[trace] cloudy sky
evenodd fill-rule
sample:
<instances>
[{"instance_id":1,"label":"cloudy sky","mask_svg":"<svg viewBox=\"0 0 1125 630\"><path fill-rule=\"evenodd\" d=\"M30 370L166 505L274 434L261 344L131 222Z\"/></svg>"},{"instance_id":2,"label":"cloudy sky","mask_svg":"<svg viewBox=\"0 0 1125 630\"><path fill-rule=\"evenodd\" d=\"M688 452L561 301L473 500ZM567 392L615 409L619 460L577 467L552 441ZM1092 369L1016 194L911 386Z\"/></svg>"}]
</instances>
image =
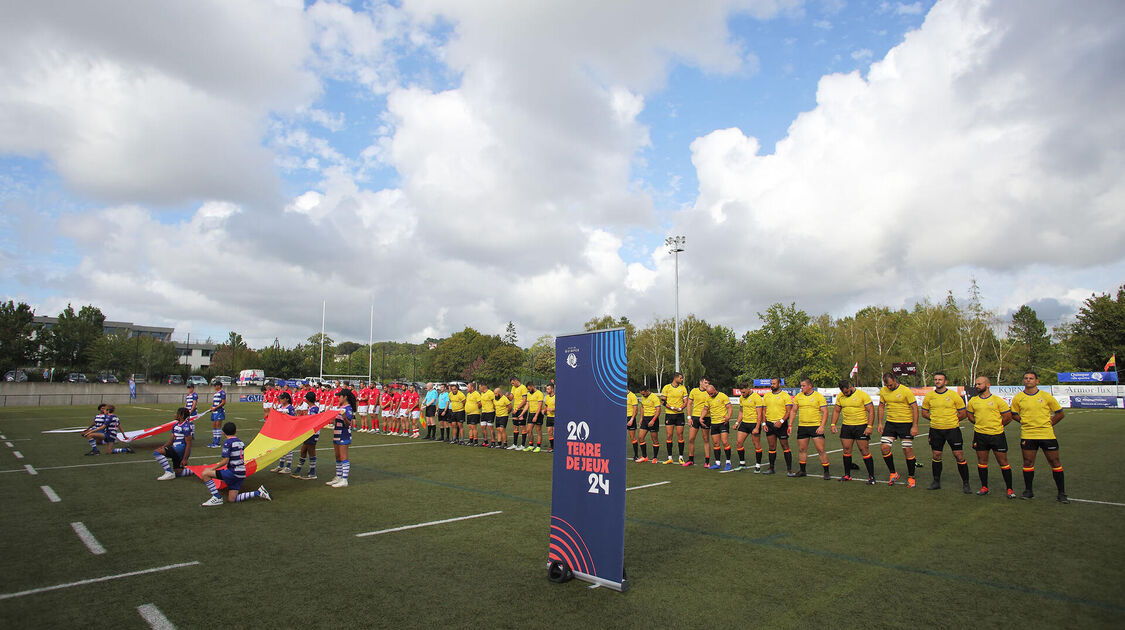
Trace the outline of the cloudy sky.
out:
<instances>
[{"instance_id":1,"label":"cloudy sky","mask_svg":"<svg viewBox=\"0 0 1125 630\"><path fill-rule=\"evenodd\" d=\"M680 260L682 310L745 331L769 302L794 301L810 312L843 315L867 304L908 305L923 297L963 296L975 276L988 305L1002 313L1032 302L1050 325L1074 311L1084 297L1125 283L1125 14L1118 1L660 0L436 0L366 1L0 2L0 294L53 315L68 302L98 304L109 318L175 327L178 339L241 333L254 345L298 342L319 329L323 300L331 336L365 340L373 302L376 339L422 340L472 326L496 334L512 319L526 345L541 333L571 332L599 313L627 314L639 323L673 314L672 263L662 241L674 233L689 239Z\"/></svg>"}]
</instances>

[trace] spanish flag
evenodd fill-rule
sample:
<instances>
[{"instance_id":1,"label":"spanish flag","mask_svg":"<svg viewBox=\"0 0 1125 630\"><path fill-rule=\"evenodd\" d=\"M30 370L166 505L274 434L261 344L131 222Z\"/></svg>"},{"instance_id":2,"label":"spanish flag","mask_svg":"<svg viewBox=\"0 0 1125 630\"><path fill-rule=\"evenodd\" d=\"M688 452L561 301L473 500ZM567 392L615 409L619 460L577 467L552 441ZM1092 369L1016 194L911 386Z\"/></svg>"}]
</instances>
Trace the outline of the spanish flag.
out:
<instances>
[{"instance_id":1,"label":"spanish flag","mask_svg":"<svg viewBox=\"0 0 1125 630\"><path fill-rule=\"evenodd\" d=\"M1115 353L1104 366L1103 371L1107 372L1111 370L1111 368L1115 370L1116 369L1115 360Z\"/></svg>"},{"instance_id":2,"label":"spanish flag","mask_svg":"<svg viewBox=\"0 0 1125 630\"><path fill-rule=\"evenodd\" d=\"M308 416L291 416L272 409L269 416L257 435L245 448L244 455L247 478L257 471L266 468L326 426L333 423L340 413L339 411L328 411ZM187 466L197 476L201 476L203 470L206 466ZM225 486L217 479L216 484L221 489Z\"/></svg>"}]
</instances>

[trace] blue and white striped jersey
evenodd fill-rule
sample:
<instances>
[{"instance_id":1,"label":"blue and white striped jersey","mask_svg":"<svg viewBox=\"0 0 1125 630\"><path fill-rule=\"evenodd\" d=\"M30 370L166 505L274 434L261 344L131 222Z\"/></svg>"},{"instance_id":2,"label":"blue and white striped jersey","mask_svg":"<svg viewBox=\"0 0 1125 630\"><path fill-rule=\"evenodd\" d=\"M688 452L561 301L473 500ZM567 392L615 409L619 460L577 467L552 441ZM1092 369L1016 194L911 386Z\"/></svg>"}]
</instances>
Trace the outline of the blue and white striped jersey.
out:
<instances>
[{"instance_id":1,"label":"blue and white striped jersey","mask_svg":"<svg viewBox=\"0 0 1125 630\"><path fill-rule=\"evenodd\" d=\"M338 417L335 421L333 431L333 437L334 441L346 440L350 440L351 436L351 422L355 416L351 405L345 405L341 411L348 422L343 419Z\"/></svg>"},{"instance_id":2,"label":"blue and white striped jersey","mask_svg":"<svg viewBox=\"0 0 1125 630\"><path fill-rule=\"evenodd\" d=\"M198 394L193 391L185 395L184 400L184 406L193 416L196 412L198 401Z\"/></svg>"},{"instance_id":3,"label":"blue and white striped jersey","mask_svg":"<svg viewBox=\"0 0 1125 630\"><path fill-rule=\"evenodd\" d=\"M224 403L226 399L226 391L221 389L214 393L212 399L212 406L214 410L212 414L212 421L218 421L225 420L225 407L220 407L219 405Z\"/></svg>"},{"instance_id":4,"label":"blue and white striped jersey","mask_svg":"<svg viewBox=\"0 0 1125 630\"><path fill-rule=\"evenodd\" d=\"M194 435L194 422L190 420L186 420L173 426L172 430L173 438L172 448L182 453L186 448L186 438Z\"/></svg>"},{"instance_id":5,"label":"blue and white striped jersey","mask_svg":"<svg viewBox=\"0 0 1125 630\"><path fill-rule=\"evenodd\" d=\"M277 410L282 413L292 416L296 416L296 412L294 407L292 404L288 405L282 405L278 404Z\"/></svg>"},{"instance_id":6,"label":"blue and white striped jersey","mask_svg":"<svg viewBox=\"0 0 1125 630\"><path fill-rule=\"evenodd\" d=\"M107 414L103 421L103 426L106 439L113 439L116 435L120 428L120 422L118 416L111 414Z\"/></svg>"},{"instance_id":7,"label":"blue and white striped jersey","mask_svg":"<svg viewBox=\"0 0 1125 630\"><path fill-rule=\"evenodd\" d=\"M228 458L227 468L234 476L242 478L246 476L244 453L245 445L237 436L228 438L223 444L221 454L221 458Z\"/></svg>"}]
</instances>

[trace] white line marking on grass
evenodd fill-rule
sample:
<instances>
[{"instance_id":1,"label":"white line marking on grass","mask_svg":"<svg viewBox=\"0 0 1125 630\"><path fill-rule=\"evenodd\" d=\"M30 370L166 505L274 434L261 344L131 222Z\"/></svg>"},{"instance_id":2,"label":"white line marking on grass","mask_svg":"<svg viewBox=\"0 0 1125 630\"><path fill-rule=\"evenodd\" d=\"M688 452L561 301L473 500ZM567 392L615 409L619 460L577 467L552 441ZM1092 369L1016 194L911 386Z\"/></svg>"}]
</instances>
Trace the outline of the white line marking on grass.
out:
<instances>
[{"instance_id":1,"label":"white line marking on grass","mask_svg":"<svg viewBox=\"0 0 1125 630\"><path fill-rule=\"evenodd\" d=\"M12 451L13 455L18 459L22 459L24 458L23 454L19 451Z\"/></svg>"},{"instance_id":2,"label":"white line marking on grass","mask_svg":"<svg viewBox=\"0 0 1125 630\"><path fill-rule=\"evenodd\" d=\"M669 484L672 483L669 481L661 481L663 482L658 482L639 486L629 487L626 488L626 491L630 491L634 490L658 486Z\"/></svg>"},{"instance_id":3,"label":"white line marking on grass","mask_svg":"<svg viewBox=\"0 0 1125 630\"><path fill-rule=\"evenodd\" d=\"M424 527L489 516L503 513L501 510L483 513L429 522L375 531L356 534L356 537L366 537Z\"/></svg>"},{"instance_id":4,"label":"white line marking on grass","mask_svg":"<svg viewBox=\"0 0 1125 630\"><path fill-rule=\"evenodd\" d=\"M82 522L72 522L71 525L78 536L91 552L96 555L106 554L106 550L96 539Z\"/></svg>"},{"instance_id":5,"label":"white line marking on grass","mask_svg":"<svg viewBox=\"0 0 1125 630\"><path fill-rule=\"evenodd\" d=\"M154 630L175 630L175 627L161 611L154 605L154 604L150 603L137 607L137 611Z\"/></svg>"},{"instance_id":6,"label":"white line marking on grass","mask_svg":"<svg viewBox=\"0 0 1125 630\"><path fill-rule=\"evenodd\" d=\"M1093 500L1080 499L1076 498L1069 498L1070 501L1074 501L1086 503L1098 504L1116 506L1120 506L1125 507L1125 503L1119 503L1103 501Z\"/></svg>"},{"instance_id":7,"label":"white line marking on grass","mask_svg":"<svg viewBox=\"0 0 1125 630\"><path fill-rule=\"evenodd\" d=\"M425 441L420 441L418 442L402 442L382 444L362 445L350 445L350 449L379 447L386 447L408 445L415 445L438 444L441 442Z\"/></svg>"},{"instance_id":8,"label":"white line marking on grass","mask_svg":"<svg viewBox=\"0 0 1125 630\"><path fill-rule=\"evenodd\" d=\"M2 435L0 435L0 439L7 439L6 436Z\"/></svg>"},{"instance_id":9,"label":"white line marking on grass","mask_svg":"<svg viewBox=\"0 0 1125 630\"><path fill-rule=\"evenodd\" d=\"M13 448L14 446L11 441L6 441L5 444L6 447Z\"/></svg>"},{"instance_id":10,"label":"white line marking on grass","mask_svg":"<svg viewBox=\"0 0 1125 630\"><path fill-rule=\"evenodd\" d=\"M41 486L41 489L52 503L57 503L61 501L61 499L58 495L53 489L48 486Z\"/></svg>"},{"instance_id":11,"label":"white line marking on grass","mask_svg":"<svg viewBox=\"0 0 1125 630\"><path fill-rule=\"evenodd\" d=\"M25 469L28 473L30 475L38 475L38 473L34 467L33 467L29 464L25 464Z\"/></svg>"},{"instance_id":12,"label":"white line marking on grass","mask_svg":"<svg viewBox=\"0 0 1125 630\"><path fill-rule=\"evenodd\" d=\"M148 569L89 579L63 584L11 593L0 594L0 601L24 596L84 585L103 582L117 579L158 572L190 566L199 565L200 561L192 561Z\"/></svg>"}]
</instances>

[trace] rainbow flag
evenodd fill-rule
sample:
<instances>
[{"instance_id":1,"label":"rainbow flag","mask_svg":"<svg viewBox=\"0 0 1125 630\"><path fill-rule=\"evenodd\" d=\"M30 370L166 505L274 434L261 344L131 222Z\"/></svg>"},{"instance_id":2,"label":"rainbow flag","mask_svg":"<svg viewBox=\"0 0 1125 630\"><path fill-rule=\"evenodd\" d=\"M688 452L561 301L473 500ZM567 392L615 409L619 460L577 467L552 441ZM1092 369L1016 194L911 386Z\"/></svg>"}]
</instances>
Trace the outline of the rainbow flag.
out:
<instances>
[{"instance_id":1,"label":"rainbow flag","mask_svg":"<svg viewBox=\"0 0 1125 630\"><path fill-rule=\"evenodd\" d=\"M1111 371L1111 368L1116 369L1115 362L1115 354L1113 354L1102 370L1106 372Z\"/></svg>"},{"instance_id":2,"label":"rainbow flag","mask_svg":"<svg viewBox=\"0 0 1125 630\"><path fill-rule=\"evenodd\" d=\"M339 415L339 411L328 411L313 415L301 416L291 416L272 409L269 416L257 435L246 447L244 453L247 477L262 469L266 468L278 460L285 454L294 449L311 436L333 422ZM203 470L206 466L187 466L197 476L201 476ZM226 487L216 479L216 484L221 488Z\"/></svg>"}]
</instances>

